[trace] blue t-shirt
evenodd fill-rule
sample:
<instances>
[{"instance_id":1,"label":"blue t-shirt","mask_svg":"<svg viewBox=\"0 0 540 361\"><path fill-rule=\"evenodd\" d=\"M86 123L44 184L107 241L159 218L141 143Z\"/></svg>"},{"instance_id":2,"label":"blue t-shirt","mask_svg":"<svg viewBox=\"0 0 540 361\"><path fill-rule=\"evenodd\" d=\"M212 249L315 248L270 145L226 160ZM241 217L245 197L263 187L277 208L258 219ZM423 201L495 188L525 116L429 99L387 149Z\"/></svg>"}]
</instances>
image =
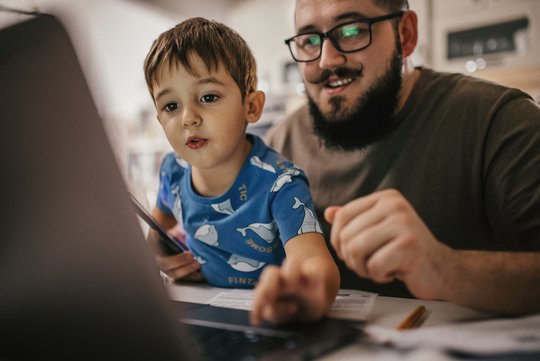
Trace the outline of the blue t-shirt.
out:
<instances>
[{"instance_id":1,"label":"blue t-shirt","mask_svg":"<svg viewBox=\"0 0 540 361\"><path fill-rule=\"evenodd\" d=\"M225 194L214 198L202 197L193 190L191 183L191 166L174 153L167 154L161 166L160 173L160 187L157 200L157 207L165 213L173 215L183 227L187 235L187 245L201 265L201 271L209 284L220 287L251 288L259 278L262 268L268 264L280 265L285 257L284 244L291 238L297 235L310 232L323 233L315 214L307 179L303 171L264 144L259 137L248 134L248 139L254 144L245 161L235 182Z\"/></svg>"}]
</instances>

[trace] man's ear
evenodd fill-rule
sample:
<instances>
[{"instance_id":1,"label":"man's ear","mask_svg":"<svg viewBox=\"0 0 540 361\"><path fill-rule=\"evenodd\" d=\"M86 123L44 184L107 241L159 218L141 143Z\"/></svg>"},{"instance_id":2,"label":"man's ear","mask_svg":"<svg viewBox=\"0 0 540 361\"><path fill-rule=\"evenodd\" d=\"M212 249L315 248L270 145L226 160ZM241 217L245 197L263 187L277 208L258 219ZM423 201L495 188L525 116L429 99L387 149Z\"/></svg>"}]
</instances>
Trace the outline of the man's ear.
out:
<instances>
[{"instance_id":1,"label":"man's ear","mask_svg":"<svg viewBox=\"0 0 540 361\"><path fill-rule=\"evenodd\" d=\"M418 21L416 13L413 11L406 11L403 15L402 19L399 25L399 30L400 40L402 45L403 57L406 58L412 54L417 44L418 38Z\"/></svg>"},{"instance_id":2,"label":"man's ear","mask_svg":"<svg viewBox=\"0 0 540 361\"><path fill-rule=\"evenodd\" d=\"M257 90L246 95L246 121L249 123L254 123L258 121L262 113L264 107L265 99L265 92Z\"/></svg>"}]
</instances>

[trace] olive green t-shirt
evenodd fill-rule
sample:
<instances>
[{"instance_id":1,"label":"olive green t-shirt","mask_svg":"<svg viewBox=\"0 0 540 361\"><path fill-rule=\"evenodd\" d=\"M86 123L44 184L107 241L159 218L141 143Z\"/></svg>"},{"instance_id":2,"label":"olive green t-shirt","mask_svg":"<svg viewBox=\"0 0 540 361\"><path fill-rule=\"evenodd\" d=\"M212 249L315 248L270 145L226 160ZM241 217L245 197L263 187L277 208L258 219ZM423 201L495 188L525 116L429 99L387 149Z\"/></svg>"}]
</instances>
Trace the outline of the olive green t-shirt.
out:
<instances>
[{"instance_id":1,"label":"olive green t-shirt","mask_svg":"<svg viewBox=\"0 0 540 361\"><path fill-rule=\"evenodd\" d=\"M321 215L328 205L342 205L356 198L381 189L395 188L404 195L438 240L456 249L468 249L522 251L540 249L540 107L527 95L520 91L459 74L440 73L420 67L421 74L409 98L397 116L399 125L386 138L361 150L349 152L329 151L312 131L311 119L306 105L274 126L267 135L267 143L306 171L318 214L328 237L330 228ZM380 285L361 279L336 258L342 277L341 288L354 288L378 292L384 295L401 296L410 295L402 283L396 282L386 285Z\"/></svg>"}]
</instances>

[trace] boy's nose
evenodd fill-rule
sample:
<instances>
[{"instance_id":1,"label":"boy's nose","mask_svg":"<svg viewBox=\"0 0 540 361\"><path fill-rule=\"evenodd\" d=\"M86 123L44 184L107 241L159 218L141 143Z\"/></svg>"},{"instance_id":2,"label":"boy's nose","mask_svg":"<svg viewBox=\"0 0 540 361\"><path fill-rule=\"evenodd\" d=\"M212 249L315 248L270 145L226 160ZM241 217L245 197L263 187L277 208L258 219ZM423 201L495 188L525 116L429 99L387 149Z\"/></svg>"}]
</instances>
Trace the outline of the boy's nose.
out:
<instances>
[{"instance_id":1,"label":"boy's nose","mask_svg":"<svg viewBox=\"0 0 540 361\"><path fill-rule=\"evenodd\" d=\"M199 125L200 124L202 120L199 115L195 112L185 107L184 112L184 113L182 117L182 126L186 127L195 126Z\"/></svg>"}]
</instances>

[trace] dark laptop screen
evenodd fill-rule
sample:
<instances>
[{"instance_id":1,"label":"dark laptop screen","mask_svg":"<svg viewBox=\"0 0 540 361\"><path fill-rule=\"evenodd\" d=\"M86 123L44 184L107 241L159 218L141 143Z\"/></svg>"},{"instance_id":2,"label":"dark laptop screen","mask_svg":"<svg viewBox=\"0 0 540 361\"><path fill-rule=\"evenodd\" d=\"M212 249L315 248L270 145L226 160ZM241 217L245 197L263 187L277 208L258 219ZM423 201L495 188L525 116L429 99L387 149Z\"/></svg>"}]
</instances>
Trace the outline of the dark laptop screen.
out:
<instances>
[{"instance_id":1,"label":"dark laptop screen","mask_svg":"<svg viewBox=\"0 0 540 361\"><path fill-rule=\"evenodd\" d=\"M0 31L0 165L1 169L0 222L0 358L93 360L112 359L185 359L188 348L182 347L177 324L153 260L147 248L108 141L68 35L59 22L52 16L42 15Z\"/></svg>"}]
</instances>

